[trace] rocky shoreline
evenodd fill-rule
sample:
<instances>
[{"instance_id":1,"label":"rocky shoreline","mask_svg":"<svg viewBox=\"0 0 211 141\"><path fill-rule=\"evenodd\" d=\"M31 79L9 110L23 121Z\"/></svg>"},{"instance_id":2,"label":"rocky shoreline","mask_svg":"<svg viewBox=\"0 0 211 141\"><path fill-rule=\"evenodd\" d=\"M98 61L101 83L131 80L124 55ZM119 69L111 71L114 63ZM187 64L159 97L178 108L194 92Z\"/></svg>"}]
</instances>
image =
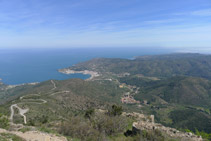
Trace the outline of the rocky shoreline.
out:
<instances>
[{"instance_id":1,"label":"rocky shoreline","mask_svg":"<svg viewBox=\"0 0 211 141\"><path fill-rule=\"evenodd\" d=\"M69 69L62 69L58 70L60 73L69 74L78 74L78 73L86 75L91 75L91 77L86 80L91 80L95 78L96 77L100 76L98 72L87 70L81 71L77 71Z\"/></svg>"}]
</instances>

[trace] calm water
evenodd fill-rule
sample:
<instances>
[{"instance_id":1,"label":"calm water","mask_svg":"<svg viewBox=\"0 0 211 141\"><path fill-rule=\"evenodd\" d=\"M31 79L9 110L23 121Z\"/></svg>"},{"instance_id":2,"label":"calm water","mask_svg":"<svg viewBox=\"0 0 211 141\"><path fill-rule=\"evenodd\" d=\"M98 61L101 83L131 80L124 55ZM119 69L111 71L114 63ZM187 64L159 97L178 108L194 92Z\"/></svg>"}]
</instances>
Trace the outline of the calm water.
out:
<instances>
[{"instance_id":1,"label":"calm water","mask_svg":"<svg viewBox=\"0 0 211 141\"><path fill-rule=\"evenodd\" d=\"M85 79L91 77L88 75L78 74L68 75L57 72L57 70L61 68L65 68L73 65L74 64L94 58L98 57L115 58L132 58L135 56L145 55L162 54L174 52L173 50L157 49L150 49L126 48L123 49L119 48L106 48L108 49L102 48L81 48L79 49L0 49L0 77L3 83L12 85L17 84L46 81L51 79L62 80L72 78L78 78Z\"/></svg>"}]
</instances>

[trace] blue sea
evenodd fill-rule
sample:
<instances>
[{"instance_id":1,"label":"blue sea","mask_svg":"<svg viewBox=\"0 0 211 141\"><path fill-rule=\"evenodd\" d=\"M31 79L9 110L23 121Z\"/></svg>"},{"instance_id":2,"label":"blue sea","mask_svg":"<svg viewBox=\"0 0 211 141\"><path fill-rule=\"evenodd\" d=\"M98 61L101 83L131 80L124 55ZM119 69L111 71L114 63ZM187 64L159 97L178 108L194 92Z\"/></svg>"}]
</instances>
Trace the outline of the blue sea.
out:
<instances>
[{"instance_id":1,"label":"blue sea","mask_svg":"<svg viewBox=\"0 0 211 141\"><path fill-rule=\"evenodd\" d=\"M106 58L125 58L130 59L136 56L147 55L163 54L170 53L174 52L175 50L162 49L144 48L71 48L67 49L67 48L42 49L0 49L0 77L2 82L6 84L13 85L36 82L40 82L52 79L57 80L61 80L73 78L77 78L86 79L90 77L89 75L77 74L68 75L60 73L56 70L63 68L69 67L80 62L86 61L95 58L103 57Z\"/></svg>"}]
</instances>

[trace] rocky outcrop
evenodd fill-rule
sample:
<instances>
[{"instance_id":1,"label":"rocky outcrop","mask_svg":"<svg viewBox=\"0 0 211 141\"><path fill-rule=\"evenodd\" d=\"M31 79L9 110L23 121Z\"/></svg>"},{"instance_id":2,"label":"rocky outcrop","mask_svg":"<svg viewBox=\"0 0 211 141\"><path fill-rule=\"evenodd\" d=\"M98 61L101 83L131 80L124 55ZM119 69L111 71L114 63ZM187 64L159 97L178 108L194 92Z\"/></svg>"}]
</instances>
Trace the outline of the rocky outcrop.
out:
<instances>
[{"instance_id":1,"label":"rocky outcrop","mask_svg":"<svg viewBox=\"0 0 211 141\"><path fill-rule=\"evenodd\" d=\"M196 136L196 135L192 133L182 132L173 128L163 126L163 125L154 122L154 115L147 116L143 114L135 113L123 113L124 115L134 117L137 119L137 120L138 121L133 123L133 128L132 130L135 134L140 133L145 130L149 131L158 130L170 136L171 137L175 138L180 139L183 141L200 141L204 140L200 137L202 136Z\"/></svg>"}]
</instances>

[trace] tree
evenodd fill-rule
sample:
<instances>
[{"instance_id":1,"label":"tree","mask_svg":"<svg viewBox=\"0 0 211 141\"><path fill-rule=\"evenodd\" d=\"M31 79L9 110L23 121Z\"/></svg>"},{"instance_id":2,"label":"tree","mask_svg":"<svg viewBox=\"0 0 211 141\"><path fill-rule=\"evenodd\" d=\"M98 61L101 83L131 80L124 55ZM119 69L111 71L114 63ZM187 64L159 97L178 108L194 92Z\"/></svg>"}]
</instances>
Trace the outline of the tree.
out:
<instances>
[{"instance_id":1,"label":"tree","mask_svg":"<svg viewBox=\"0 0 211 141\"><path fill-rule=\"evenodd\" d=\"M9 125L9 121L7 117L2 115L1 113L0 116L0 127L3 128L7 128Z\"/></svg>"},{"instance_id":2,"label":"tree","mask_svg":"<svg viewBox=\"0 0 211 141\"><path fill-rule=\"evenodd\" d=\"M84 114L85 118L89 118L89 120L94 113L95 112L94 109L88 109L87 111L86 109L85 116Z\"/></svg>"},{"instance_id":3,"label":"tree","mask_svg":"<svg viewBox=\"0 0 211 141\"><path fill-rule=\"evenodd\" d=\"M112 105L111 109L109 109L108 114L111 116L120 116L122 114L123 110L122 106Z\"/></svg>"}]
</instances>

